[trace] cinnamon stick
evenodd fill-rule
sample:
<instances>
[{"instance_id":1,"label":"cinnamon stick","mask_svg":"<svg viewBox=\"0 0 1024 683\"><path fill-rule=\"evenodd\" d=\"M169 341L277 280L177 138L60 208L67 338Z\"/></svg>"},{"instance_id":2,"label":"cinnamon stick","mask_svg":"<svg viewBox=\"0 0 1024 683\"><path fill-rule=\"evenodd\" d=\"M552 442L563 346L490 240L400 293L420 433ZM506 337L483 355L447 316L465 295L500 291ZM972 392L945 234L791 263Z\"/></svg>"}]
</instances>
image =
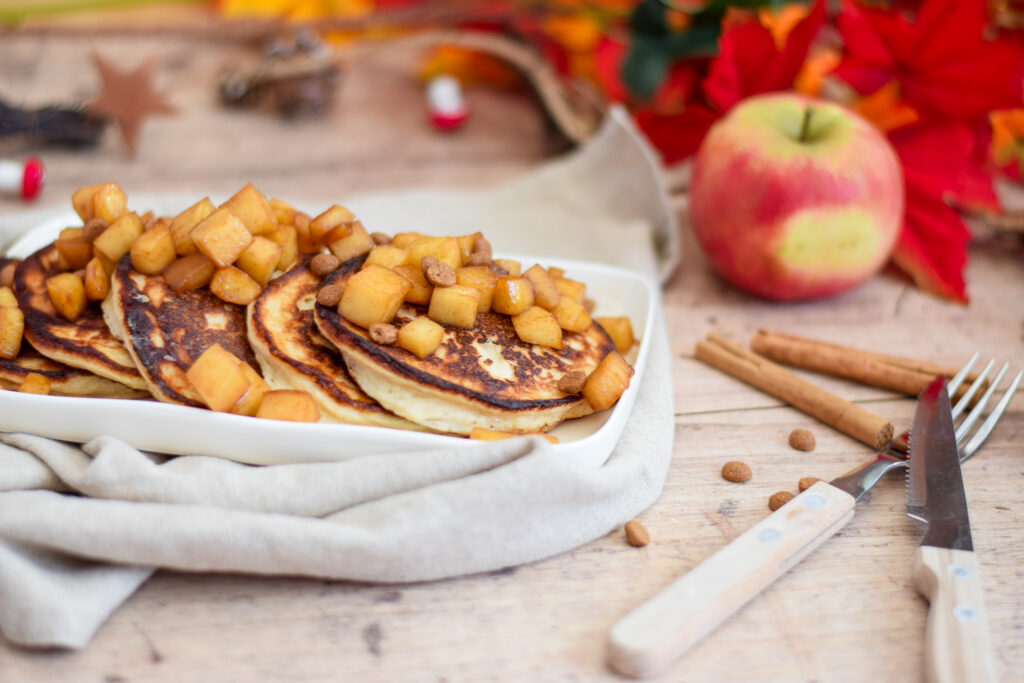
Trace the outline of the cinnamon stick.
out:
<instances>
[{"instance_id":1,"label":"cinnamon stick","mask_svg":"<svg viewBox=\"0 0 1024 683\"><path fill-rule=\"evenodd\" d=\"M809 415L842 432L877 449L883 449L893 438L894 429L891 422L798 377L784 368L749 350L716 334L712 333L696 344L695 353L696 358L768 393Z\"/></svg>"},{"instance_id":2,"label":"cinnamon stick","mask_svg":"<svg viewBox=\"0 0 1024 683\"><path fill-rule=\"evenodd\" d=\"M758 354L780 363L847 379L913 396L919 395L937 375L943 375L950 379L958 370L938 365L801 337L781 332L761 329L751 339L749 347ZM969 381L962 384L957 397L971 385Z\"/></svg>"}]
</instances>

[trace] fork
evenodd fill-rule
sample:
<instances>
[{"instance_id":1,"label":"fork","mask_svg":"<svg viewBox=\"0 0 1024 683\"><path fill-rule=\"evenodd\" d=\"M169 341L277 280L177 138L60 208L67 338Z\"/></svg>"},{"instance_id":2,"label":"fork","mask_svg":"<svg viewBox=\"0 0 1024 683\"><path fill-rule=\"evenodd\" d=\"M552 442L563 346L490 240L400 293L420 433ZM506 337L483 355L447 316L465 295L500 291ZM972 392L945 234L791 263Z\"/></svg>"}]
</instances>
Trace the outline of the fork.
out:
<instances>
[{"instance_id":1,"label":"fork","mask_svg":"<svg viewBox=\"0 0 1024 683\"><path fill-rule=\"evenodd\" d=\"M654 674L677 658L818 546L839 531L853 515L853 505L889 471L907 467L907 456L890 445L883 452L830 483L818 482L621 619L612 627L609 637L609 662L618 670L635 678ZM1018 372L983 423L972 434L972 430L1009 369L1009 364L1003 365L980 398L971 406L996 362L990 361L953 409L954 422L970 409L955 430L961 463L976 454L1003 415L1024 376L1024 371ZM949 394L955 393L980 356L977 352L949 382Z\"/></svg>"}]
</instances>

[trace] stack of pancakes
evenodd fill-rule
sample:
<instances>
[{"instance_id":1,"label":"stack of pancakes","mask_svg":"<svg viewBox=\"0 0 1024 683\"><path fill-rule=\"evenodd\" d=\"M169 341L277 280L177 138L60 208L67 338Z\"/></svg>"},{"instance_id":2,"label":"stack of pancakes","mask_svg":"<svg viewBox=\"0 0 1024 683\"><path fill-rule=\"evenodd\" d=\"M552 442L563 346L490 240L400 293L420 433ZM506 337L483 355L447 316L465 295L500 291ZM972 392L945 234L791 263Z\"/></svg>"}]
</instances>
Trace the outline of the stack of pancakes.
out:
<instances>
[{"instance_id":1,"label":"stack of pancakes","mask_svg":"<svg viewBox=\"0 0 1024 683\"><path fill-rule=\"evenodd\" d=\"M172 403L202 408L202 403L184 374L204 350L216 342L259 371L272 389L299 389L312 394L325 421L464 434L476 427L513 432L546 431L563 420L592 412L581 394L566 395L557 389L558 380L571 370L593 371L615 344L597 323L584 333L566 333L562 350L540 347L520 341L508 316L483 312L472 329L446 326L442 345L424 360L398 347L380 345L369 339L367 332L315 301L322 284L342 283L361 268L364 257L350 259L322 282L308 269L309 256L301 257L288 271L276 277L248 307L225 302L205 288L177 293L160 277L134 272L129 255L123 256L113 272L110 294L100 307L91 304L74 324L56 313L46 290L46 278L58 273L58 251L51 244L18 263L13 286L25 318L25 341L18 359L0 362L0 385L14 389L30 371L48 376L54 394L127 398L149 397ZM393 324L398 328L426 310L413 306L402 308Z\"/></svg>"}]
</instances>

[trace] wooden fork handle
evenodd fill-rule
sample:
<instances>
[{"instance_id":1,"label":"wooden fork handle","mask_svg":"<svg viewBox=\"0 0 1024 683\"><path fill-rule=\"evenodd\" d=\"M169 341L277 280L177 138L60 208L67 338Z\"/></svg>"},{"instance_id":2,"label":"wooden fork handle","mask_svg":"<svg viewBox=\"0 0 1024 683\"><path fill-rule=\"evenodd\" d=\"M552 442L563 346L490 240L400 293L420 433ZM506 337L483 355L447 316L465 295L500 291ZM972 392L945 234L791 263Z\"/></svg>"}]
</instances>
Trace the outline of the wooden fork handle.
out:
<instances>
[{"instance_id":1,"label":"wooden fork handle","mask_svg":"<svg viewBox=\"0 0 1024 683\"><path fill-rule=\"evenodd\" d=\"M853 514L854 498L840 489L823 482L818 482L620 620L611 630L609 641L609 659L612 666L627 676L641 677L656 673L682 654L847 523Z\"/></svg>"},{"instance_id":2,"label":"wooden fork handle","mask_svg":"<svg viewBox=\"0 0 1024 683\"><path fill-rule=\"evenodd\" d=\"M987 683L996 681L995 662L988 628L978 564L974 552L922 546L915 551L913 575L917 589L930 602L925 639L925 679L931 683Z\"/></svg>"}]
</instances>

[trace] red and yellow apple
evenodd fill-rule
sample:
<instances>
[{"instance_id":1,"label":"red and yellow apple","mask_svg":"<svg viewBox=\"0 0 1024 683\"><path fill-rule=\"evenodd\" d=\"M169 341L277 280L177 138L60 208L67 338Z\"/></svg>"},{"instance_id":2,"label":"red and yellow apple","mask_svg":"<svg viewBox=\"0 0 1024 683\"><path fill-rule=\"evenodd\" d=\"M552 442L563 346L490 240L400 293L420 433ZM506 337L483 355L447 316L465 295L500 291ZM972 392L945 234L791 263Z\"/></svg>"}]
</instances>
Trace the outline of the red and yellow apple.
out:
<instances>
[{"instance_id":1,"label":"red and yellow apple","mask_svg":"<svg viewBox=\"0 0 1024 683\"><path fill-rule=\"evenodd\" d=\"M887 261L900 229L905 201L900 163L889 142L869 123L841 106L792 94L774 94L751 98L740 104L710 129L696 155L690 189L691 222L696 236L712 266L727 280L753 294L776 300L802 300L826 297L856 286L881 269Z\"/></svg>"}]
</instances>

